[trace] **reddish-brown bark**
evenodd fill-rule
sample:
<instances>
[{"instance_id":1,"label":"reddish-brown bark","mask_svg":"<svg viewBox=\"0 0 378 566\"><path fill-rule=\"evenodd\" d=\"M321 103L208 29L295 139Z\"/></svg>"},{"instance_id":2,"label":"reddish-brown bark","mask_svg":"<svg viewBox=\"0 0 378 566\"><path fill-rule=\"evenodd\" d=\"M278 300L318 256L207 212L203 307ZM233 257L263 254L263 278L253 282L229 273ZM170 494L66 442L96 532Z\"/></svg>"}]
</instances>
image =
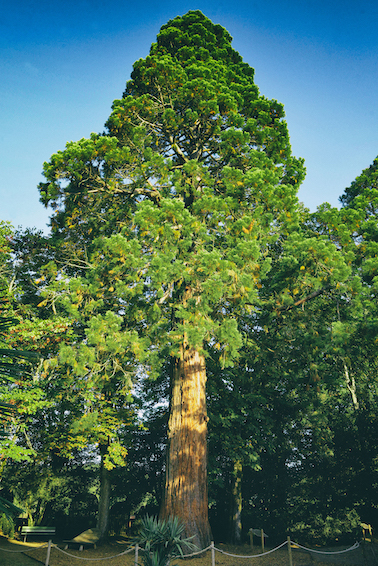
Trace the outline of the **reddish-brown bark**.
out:
<instances>
[{"instance_id":1,"label":"reddish-brown bark","mask_svg":"<svg viewBox=\"0 0 378 566\"><path fill-rule=\"evenodd\" d=\"M208 517L207 470L207 424L208 420L206 406L206 369L204 356L196 349L182 345L181 354L174 364L168 438L168 454L164 503L161 512L162 517L178 517L185 524L185 531L184 536L189 537L194 536L193 541L199 548L205 548L210 544L211 534Z\"/></svg>"}]
</instances>

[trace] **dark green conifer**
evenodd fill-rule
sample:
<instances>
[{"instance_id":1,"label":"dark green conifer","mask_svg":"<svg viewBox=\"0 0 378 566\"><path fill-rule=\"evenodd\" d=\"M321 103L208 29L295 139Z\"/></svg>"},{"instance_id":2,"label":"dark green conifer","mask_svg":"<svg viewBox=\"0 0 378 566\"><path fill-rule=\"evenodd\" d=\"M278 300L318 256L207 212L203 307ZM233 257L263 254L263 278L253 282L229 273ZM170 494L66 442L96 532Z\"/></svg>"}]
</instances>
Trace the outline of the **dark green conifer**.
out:
<instances>
[{"instance_id":1,"label":"dark green conifer","mask_svg":"<svg viewBox=\"0 0 378 566\"><path fill-rule=\"evenodd\" d=\"M194 542L203 549L209 542L206 466L206 354L209 344L218 352L222 365L231 364L242 342L237 320L260 306L261 281L270 269L272 246L298 227L297 189L304 176L303 160L292 157L283 105L260 95L253 79L254 71L231 46L231 37L223 27L214 24L199 11L192 11L167 23L161 30L147 57L136 62L123 97L115 102L104 134L70 143L43 166L47 182L40 185L42 202L57 208L52 220L53 231L63 253L76 259L67 263L66 273L82 275L87 282L76 291L92 297L91 309L111 310L121 316L124 332L129 333L131 349L156 375L164 359L171 358L172 389L166 486L162 517L177 516L185 523L185 536L194 536Z\"/></svg>"}]
</instances>

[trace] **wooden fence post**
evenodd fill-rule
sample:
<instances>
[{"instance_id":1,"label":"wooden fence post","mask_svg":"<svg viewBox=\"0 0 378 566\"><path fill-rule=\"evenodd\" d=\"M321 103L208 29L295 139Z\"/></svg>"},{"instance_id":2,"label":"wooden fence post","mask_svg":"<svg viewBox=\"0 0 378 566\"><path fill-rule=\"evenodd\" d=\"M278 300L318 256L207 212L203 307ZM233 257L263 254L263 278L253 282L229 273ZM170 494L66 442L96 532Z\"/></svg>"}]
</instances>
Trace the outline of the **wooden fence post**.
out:
<instances>
[{"instance_id":1,"label":"wooden fence post","mask_svg":"<svg viewBox=\"0 0 378 566\"><path fill-rule=\"evenodd\" d=\"M251 548L253 549L254 544L253 541L253 529L251 529L253 528L249 529L250 543Z\"/></svg>"},{"instance_id":2,"label":"wooden fence post","mask_svg":"<svg viewBox=\"0 0 378 566\"><path fill-rule=\"evenodd\" d=\"M287 539L288 550L289 558L289 566L293 566L292 556L291 543L290 536L288 536Z\"/></svg>"},{"instance_id":3,"label":"wooden fence post","mask_svg":"<svg viewBox=\"0 0 378 566\"><path fill-rule=\"evenodd\" d=\"M261 542L262 552L263 554L265 550L264 547L264 532L262 528L261 530Z\"/></svg>"},{"instance_id":4,"label":"wooden fence post","mask_svg":"<svg viewBox=\"0 0 378 566\"><path fill-rule=\"evenodd\" d=\"M49 562L51 549L52 540L49 540L48 543L47 552L46 557L45 566L49 566Z\"/></svg>"},{"instance_id":5,"label":"wooden fence post","mask_svg":"<svg viewBox=\"0 0 378 566\"><path fill-rule=\"evenodd\" d=\"M211 544L211 560L212 566L215 566L215 556L214 541L212 541Z\"/></svg>"},{"instance_id":6,"label":"wooden fence post","mask_svg":"<svg viewBox=\"0 0 378 566\"><path fill-rule=\"evenodd\" d=\"M138 551L139 547L138 543L136 543L135 548L135 560L134 562L135 566L138 566Z\"/></svg>"}]
</instances>

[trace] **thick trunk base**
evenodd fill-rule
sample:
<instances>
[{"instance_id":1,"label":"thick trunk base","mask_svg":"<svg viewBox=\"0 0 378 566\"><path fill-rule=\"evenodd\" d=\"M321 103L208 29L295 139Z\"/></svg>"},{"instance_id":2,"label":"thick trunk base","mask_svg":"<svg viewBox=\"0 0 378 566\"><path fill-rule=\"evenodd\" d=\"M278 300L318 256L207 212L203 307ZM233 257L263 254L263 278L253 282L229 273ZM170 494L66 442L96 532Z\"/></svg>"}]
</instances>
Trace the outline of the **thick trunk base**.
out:
<instances>
[{"instance_id":1,"label":"thick trunk base","mask_svg":"<svg viewBox=\"0 0 378 566\"><path fill-rule=\"evenodd\" d=\"M192 542L202 549L208 546L211 540L211 533L208 517L207 470L207 428L206 393L206 373L204 356L194 349L182 347L180 359L176 360L173 372L172 394L168 438L168 455L165 492L161 513L161 518L178 517L185 526L184 537L193 537Z\"/></svg>"}]
</instances>

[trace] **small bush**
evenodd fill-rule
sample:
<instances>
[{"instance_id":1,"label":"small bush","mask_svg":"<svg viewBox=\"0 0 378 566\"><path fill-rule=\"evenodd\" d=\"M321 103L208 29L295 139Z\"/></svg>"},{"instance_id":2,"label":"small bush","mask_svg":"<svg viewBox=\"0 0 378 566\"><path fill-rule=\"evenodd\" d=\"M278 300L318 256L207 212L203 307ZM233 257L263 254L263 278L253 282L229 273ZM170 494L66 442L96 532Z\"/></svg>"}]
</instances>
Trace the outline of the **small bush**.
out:
<instances>
[{"instance_id":1,"label":"small bush","mask_svg":"<svg viewBox=\"0 0 378 566\"><path fill-rule=\"evenodd\" d=\"M0 528L4 536L9 537L7 538L14 539L15 529L13 521L10 517L8 517L3 513L1 517L0 518Z\"/></svg>"}]
</instances>

